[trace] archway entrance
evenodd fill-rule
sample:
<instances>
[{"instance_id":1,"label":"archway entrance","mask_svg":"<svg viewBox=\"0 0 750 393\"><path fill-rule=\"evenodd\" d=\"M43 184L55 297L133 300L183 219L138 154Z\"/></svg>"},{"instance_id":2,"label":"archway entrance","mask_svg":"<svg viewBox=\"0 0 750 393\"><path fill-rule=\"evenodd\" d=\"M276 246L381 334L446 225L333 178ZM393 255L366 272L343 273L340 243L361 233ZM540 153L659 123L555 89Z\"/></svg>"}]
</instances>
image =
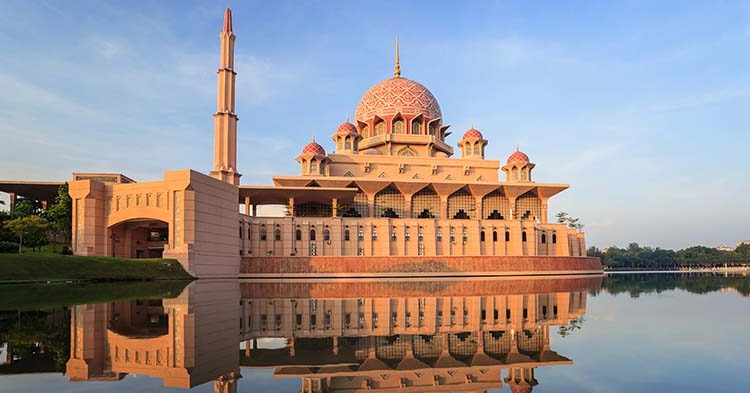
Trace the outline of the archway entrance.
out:
<instances>
[{"instance_id":1,"label":"archway entrance","mask_svg":"<svg viewBox=\"0 0 750 393\"><path fill-rule=\"evenodd\" d=\"M162 258L164 248L169 239L169 228L167 223L161 220L147 219L133 219L116 224L110 227L108 231L108 255L116 257L131 258Z\"/></svg>"}]
</instances>

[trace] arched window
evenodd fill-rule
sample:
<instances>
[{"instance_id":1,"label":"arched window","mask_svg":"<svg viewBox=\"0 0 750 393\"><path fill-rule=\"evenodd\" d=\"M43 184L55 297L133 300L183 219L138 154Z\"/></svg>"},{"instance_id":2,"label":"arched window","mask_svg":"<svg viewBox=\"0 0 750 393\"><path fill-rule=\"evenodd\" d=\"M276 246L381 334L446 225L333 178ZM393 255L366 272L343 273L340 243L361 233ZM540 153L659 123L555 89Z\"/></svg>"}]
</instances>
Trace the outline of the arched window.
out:
<instances>
[{"instance_id":1,"label":"arched window","mask_svg":"<svg viewBox=\"0 0 750 393\"><path fill-rule=\"evenodd\" d=\"M403 217L404 209L404 198L402 194L392 186L389 186L377 193L374 200L375 214L377 217L398 218Z\"/></svg>"},{"instance_id":2,"label":"arched window","mask_svg":"<svg viewBox=\"0 0 750 393\"><path fill-rule=\"evenodd\" d=\"M431 124L430 124L428 129L429 131L429 135L433 135L437 134L435 132L435 126Z\"/></svg>"},{"instance_id":3,"label":"arched window","mask_svg":"<svg viewBox=\"0 0 750 393\"><path fill-rule=\"evenodd\" d=\"M381 135L385 133L385 122L381 121L379 121L379 122L375 124L375 135Z\"/></svg>"},{"instance_id":4,"label":"arched window","mask_svg":"<svg viewBox=\"0 0 750 393\"><path fill-rule=\"evenodd\" d=\"M514 167L512 169L512 179L514 180L518 180L519 177L518 172L518 168Z\"/></svg>"},{"instance_id":5,"label":"arched window","mask_svg":"<svg viewBox=\"0 0 750 393\"><path fill-rule=\"evenodd\" d=\"M435 218L439 218L440 208L440 201L439 197L431 187L426 187L412 195L411 203L412 205L411 217L414 218L430 219Z\"/></svg>"},{"instance_id":6,"label":"arched window","mask_svg":"<svg viewBox=\"0 0 750 393\"><path fill-rule=\"evenodd\" d=\"M527 178L526 174L526 170L522 170L524 169L520 170L520 179L522 180L526 180Z\"/></svg>"},{"instance_id":7,"label":"arched window","mask_svg":"<svg viewBox=\"0 0 750 393\"><path fill-rule=\"evenodd\" d=\"M523 231L522 234L522 242L526 242L527 240L527 236L526 231Z\"/></svg>"},{"instance_id":8,"label":"arched window","mask_svg":"<svg viewBox=\"0 0 750 393\"><path fill-rule=\"evenodd\" d=\"M397 230L395 226L393 226L391 232L391 240L393 241L397 240Z\"/></svg>"},{"instance_id":9,"label":"arched window","mask_svg":"<svg viewBox=\"0 0 750 393\"><path fill-rule=\"evenodd\" d=\"M364 239L364 233L363 226L360 225L358 228L357 237L359 241L363 241Z\"/></svg>"},{"instance_id":10,"label":"arched window","mask_svg":"<svg viewBox=\"0 0 750 393\"><path fill-rule=\"evenodd\" d=\"M346 150L350 150L352 148L351 143L351 139L350 137L346 137L345 142L345 148Z\"/></svg>"},{"instance_id":11,"label":"arched window","mask_svg":"<svg viewBox=\"0 0 750 393\"><path fill-rule=\"evenodd\" d=\"M344 240L346 241L350 241L350 231L349 229L345 229L344 234Z\"/></svg>"},{"instance_id":12,"label":"arched window","mask_svg":"<svg viewBox=\"0 0 750 393\"><path fill-rule=\"evenodd\" d=\"M295 234L295 240L297 241L301 241L302 239L302 233L301 229L296 229Z\"/></svg>"},{"instance_id":13,"label":"arched window","mask_svg":"<svg viewBox=\"0 0 750 393\"><path fill-rule=\"evenodd\" d=\"M462 188L463 189L458 190L449 196L447 201L448 209L448 217L455 219L471 219L475 218L476 210L476 200L467 190Z\"/></svg>"},{"instance_id":14,"label":"arched window","mask_svg":"<svg viewBox=\"0 0 750 393\"><path fill-rule=\"evenodd\" d=\"M482 200L482 216L484 219L497 220L504 220L509 211L509 201L498 189L484 196Z\"/></svg>"},{"instance_id":15,"label":"arched window","mask_svg":"<svg viewBox=\"0 0 750 393\"><path fill-rule=\"evenodd\" d=\"M310 174L314 174L317 173L318 168L317 163L317 161L313 159L313 160L310 161L310 171L309 169Z\"/></svg>"},{"instance_id":16,"label":"arched window","mask_svg":"<svg viewBox=\"0 0 750 393\"><path fill-rule=\"evenodd\" d=\"M316 233L315 229L311 229L309 233L309 240L311 241L315 241L316 239Z\"/></svg>"},{"instance_id":17,"label":"arched window","mask_svg":"<svg viewBox=\"0 0 750 393\"><path fill-rule=\"evenodd\" d=\"M542 244L546 244L546 234L542 234L541 237L541 242Z\"/></svg>"},{"instance_id":18,"label":"arched window","mask_svg":"<svg viewBox=\"0 0 750 393\"><path fill-rule=\"evenodd\" d=\"M416 120L412 121L412 134L421 134L422 132L422 125L420 121L419 120Z\"/></svg>"},{"instance_id":19,"label":"arched window","mask_svg":"<svg viewBox=\"0 0 750 393\"><path fill-rule=\"evenodd\" d=\"M465 150L467 156L472 155L472 150L470 144L467 142L465 145L464 152Z\"/></svg>"},{"instance_id":20,"label":"arched window","mask_svg":"<svg viewBox=\"0 0 750 393\"><path fill-rule=\"evenodd\" d=\"M370 135L370 130L368 125L363 125L361 128L360 132L363 137L369 137L373 135Z\"/></svg>"},{"instance_id":21,"label":"arched window","mask_svg":"<svg viewBox=\"0 0 750 393\"><path fill-rule=\"evenodd\" d=\"M516 203L516 215L519 219L523 220L528 219L533 219L541 216L541 200L535 195L533 191L530 191L517 198Z\"/></svg>"},{"instance_id":22,"label":"arched window","mask_svg":"<svg viewBox=\"0 0 750 393\"><path fill-rule=\"evenodd\" d=\"M406 133L405 132L405 123L403 119L399 119L393 122L393 133L400 134Z\"/></svg>"},{"instance_id":23,"label":"arched window","mask_svg":"<svg viewBox=\"0 0 750 393\"><path fill-rule=\"evenodd\" d=\"M481 242L485 242L485 232L483 229L480 233L480 240Z\"/></svg>"},{"instance_id":24,"label":"arched window","mask_svg":"<svg viewBox=\"0 0 750 393\"><path fill-rule=\"evenodd\" d=\"M320 172L321 174L325 174L326 166L326 162L322 161L320 163Z\"/></svg>"},{"instance_id":25,"label":"arched window","mask_svg":"<svg viewBox=\"0 0 750 393\"><path fill-rule=\"evenodd\" d=\"M505 233L505 242L509 242L510 240L510 233L511 232L507 231Z\"/></svg>"},{"instance_id":26,"label":"arched window","mask_svg":"<svg viewBox=\"0 0 750 393\"><path fill-rule=\"evenodd\" d=\"M493 230L493 242L497 242L498 240L498 236L497 231Z\"/></svg>"},{"instance_id":27,"label":"arched window","mask_svg":"<svg viewBox=\"0 0 750 393\"><path fill-rule=\"evenodd\" d=\"M265 226L262 226L260 230L260 240L262 241L266 241L267 239L267 232Z\"/></svg>"},{"instance_id":28,"label":"arched window","mask_svg":"<svg viewBox=\"0 0 750 393\"><path fill-rule=\"evenodd\" d=\"M324 232L324 241L330 241L330 233L329 229L325 229Z\"/></svg>"},{"instance_id":29,"label":"arched window","mask_svg":"<svg viewBox=\"0 0 750 393\"><path fill-rule=\"evenodd\" d=\"M474 145L474 149L473 154L476 155L481 155L481 152L479 143L478 142Z\"/></svg>"},{"instance_id":30,"label":"arched window","mask_svg":"<svg viewBox=\"0 0 750 393\"><path fill-rule=\"evenodd\" d=\"M552 243L555 244L557 243L557 238L556 234L552 234Z\"/></svg>"},{"instance_id":31,"label":"arched window","mask_svg":"<svg viewBox=\"0 0 750 393\"><path fill-rule=\"evenodd\" d=\"M278 228L276 228L274 232L274 238L276 241L280 241L281 239L281 230Z\"/></svg>"}]
</instances>

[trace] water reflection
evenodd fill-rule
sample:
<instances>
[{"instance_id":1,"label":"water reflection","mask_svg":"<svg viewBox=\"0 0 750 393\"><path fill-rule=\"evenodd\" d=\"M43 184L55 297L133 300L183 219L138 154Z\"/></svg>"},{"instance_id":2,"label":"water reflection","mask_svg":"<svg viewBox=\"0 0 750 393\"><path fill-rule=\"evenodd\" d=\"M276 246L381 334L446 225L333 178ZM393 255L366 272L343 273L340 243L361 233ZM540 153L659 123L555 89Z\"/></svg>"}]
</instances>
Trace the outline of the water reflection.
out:
<instances>
[{"instance_id":1,"label":"water reflection","mask_svg":"<svg viewBox=\"0 0 750 393\"><path fill-rule=\"evenodd\" d=\"M176 299L126 301L74 306L71 311L70 356L65 371L71 381L116 381L131 373L161 378L165 387L189 388L213 381L215 392L235 392L243 369L272 369L274 377L299 379L302 392L344 392L364 390L415 391L483 391L508 385L513 392L529 391L540 382L533 377L535 368L573 364L572 360L552 350L551 326L567 326L585 314L587 292L600 288L601 277L415 281L320 282L268 281L261 282L199 281L190 284Z\"/></svg>"}]
</instances>

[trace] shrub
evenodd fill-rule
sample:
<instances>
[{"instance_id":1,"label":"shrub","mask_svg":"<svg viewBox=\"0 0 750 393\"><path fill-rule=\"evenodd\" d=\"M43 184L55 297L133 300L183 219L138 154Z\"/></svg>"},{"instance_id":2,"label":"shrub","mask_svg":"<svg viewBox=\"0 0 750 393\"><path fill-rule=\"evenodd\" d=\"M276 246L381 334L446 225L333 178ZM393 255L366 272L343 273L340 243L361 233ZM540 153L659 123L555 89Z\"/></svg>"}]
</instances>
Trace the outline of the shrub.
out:
<instances>
[{"instance_id":1,"label":"shrub","mask_svg":"<svg viewBox=\"0 0 750 393\"><path fill-rule=\"evenodd\" d=\"M18 251L18 244L13 242L1 241L0 242L0 253L17 253Z\"/></svg>"}]
</instances>

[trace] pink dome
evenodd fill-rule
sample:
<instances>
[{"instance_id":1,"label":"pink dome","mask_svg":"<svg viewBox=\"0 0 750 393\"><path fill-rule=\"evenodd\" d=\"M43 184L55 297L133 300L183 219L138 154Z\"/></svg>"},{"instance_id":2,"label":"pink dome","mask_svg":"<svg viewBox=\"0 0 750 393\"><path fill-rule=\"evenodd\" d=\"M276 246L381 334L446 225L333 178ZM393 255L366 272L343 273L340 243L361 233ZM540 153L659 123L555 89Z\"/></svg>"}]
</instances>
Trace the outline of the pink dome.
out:
<instances>
[{"instance_id":1,"label":"pink dome","mask_svg":"<svg viewBox=\"0 0 750 393\"><path fill-rule=\"evenodd\" d=\"M530 161L528 156L524 153L517 149L516 151L509 156L507 160L507 164L522 163L529 163Z\"/></svg>"},{"instance_id":2,"label":"pink dome","mask_svg":"<svg viewBox=\"0 0 750 393\"><path fill-rule=\"evenodd\" d=\"M358 133L356 127L352 124L347 121L339 125L337 129L336 134L344 134L342 135L351 134L356 134Z\"/></svg>"},{"instance_id":3,"label":"pink dome","mask_svg":"<svg viewBox=\"0 0 750 393\"><path fill-rule=\"evenodd\" d=\"M480 131L472 127L472 128L468 130L464 133L463 138L464 139L472 138L483 139L483 136Z\"/></svg>"},{"instance_id":4,"label":"pink dome","mask_svg":"<svg viewBox=\"0 0 750 393\"><path fill-rule=\"evenodd\" d=\"M362 97L355 112L355 121L366 122L375 116L381 117L394 115L398 113L407 116L417 116L421 114L430 119L438 118L442 116L440 108L436 99L426 87L414 81L400 77L395 77L381 82L369 89Z\"/></svg>"},{"instance_id":5,"label":"pink dome","mask_svg":"<svg viewBox=\"0 0 750 393\"><path fill-rule=\"evenodd\" d=\"M306 145L302 150L301 154L302 154L325 155L326 153L324 149L320 144L316 143L314 139L313 140L313 141Z\"/></svg>"}]
</instances>

